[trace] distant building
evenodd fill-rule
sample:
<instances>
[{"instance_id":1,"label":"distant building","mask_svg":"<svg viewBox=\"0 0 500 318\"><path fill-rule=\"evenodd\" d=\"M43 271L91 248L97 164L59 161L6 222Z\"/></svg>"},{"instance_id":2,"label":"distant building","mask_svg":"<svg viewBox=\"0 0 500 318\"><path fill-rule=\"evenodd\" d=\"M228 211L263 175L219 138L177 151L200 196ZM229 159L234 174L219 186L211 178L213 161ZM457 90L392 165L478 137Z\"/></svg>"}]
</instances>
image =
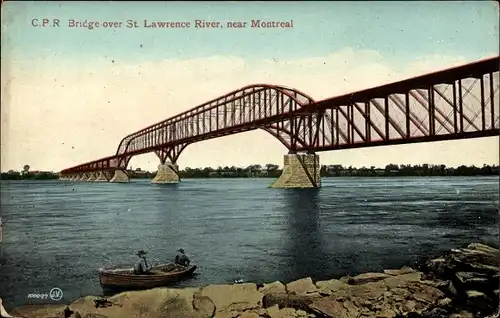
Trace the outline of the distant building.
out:
<instances>
[{"instance_id":1,"label":"distant building","mask_svg":"<svg viewBox=\"0 0 500 318\"><path fill-rule=\"evenodd\" d=\"M51 171L46 171L32 170L34 171L29 171L29 173L33 175L38 175L43 173L48 174L54 173Z\"/></svg>"}]
</instances>

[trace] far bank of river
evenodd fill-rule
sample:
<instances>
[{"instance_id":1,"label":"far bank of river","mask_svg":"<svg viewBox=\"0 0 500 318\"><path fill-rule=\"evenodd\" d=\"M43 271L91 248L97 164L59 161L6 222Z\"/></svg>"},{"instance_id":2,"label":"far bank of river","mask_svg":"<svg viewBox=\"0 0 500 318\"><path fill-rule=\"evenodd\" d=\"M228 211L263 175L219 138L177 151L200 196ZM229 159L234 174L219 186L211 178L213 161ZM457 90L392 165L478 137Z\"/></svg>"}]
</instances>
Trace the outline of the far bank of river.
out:
<instances>
[{"instance_id":1,"label":"far bank of river","mask_svg":"<svg viewBox=\"0 0 500 318\"><path fill-rule=\"evenodd\" d=\"M463 165L456 167L447 167L444 165L431 165L427 164L419 165L399 165L389 164L385 168L369 167L344 167L341 165L322 165L320 173L322 177L430 177L439 177L462 176L478 177L483 176L495 176L500 175L500 167L496 165L491 166L486 164L481 167ZM200 168L186 168L178 171L180 178L276 178L280 176L282 172L278 165L268 164L264 166L258 165L253 165L243 168L232 166L214 168L210 167ZM1 172L0 180L45 180L58 179L60 175L56 172L42 171L35 171L21 172L12 170L8 172ZM138 169L125 171L129 178L147 178L151 179L156 175L156 171L151 172Z\"/></svg>"}]
</instances>

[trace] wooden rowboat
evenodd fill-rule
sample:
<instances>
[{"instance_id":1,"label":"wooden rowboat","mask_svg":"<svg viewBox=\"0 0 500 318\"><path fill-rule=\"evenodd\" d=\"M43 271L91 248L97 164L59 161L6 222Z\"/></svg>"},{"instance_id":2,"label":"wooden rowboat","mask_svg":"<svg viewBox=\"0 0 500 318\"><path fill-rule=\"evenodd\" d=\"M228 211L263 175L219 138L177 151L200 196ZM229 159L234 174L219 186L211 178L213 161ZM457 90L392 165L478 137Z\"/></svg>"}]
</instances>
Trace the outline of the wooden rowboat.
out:
<instances>
[{"instance_id":1,"label":"wooden rowboat","mask_svg":"<svg viewBox=\"0 0 500 318\"><path fill-rule=\"evenodd\" d=\"M101 287L104 289L146 289L165 286L178 281L184 278L191 276L197 267L195 265L185 266L172 263L163 264L152 267L150 273L144 274L134 274L134 270L131 268L99 268L99 274Z\"/></svg>"}]
</instances>

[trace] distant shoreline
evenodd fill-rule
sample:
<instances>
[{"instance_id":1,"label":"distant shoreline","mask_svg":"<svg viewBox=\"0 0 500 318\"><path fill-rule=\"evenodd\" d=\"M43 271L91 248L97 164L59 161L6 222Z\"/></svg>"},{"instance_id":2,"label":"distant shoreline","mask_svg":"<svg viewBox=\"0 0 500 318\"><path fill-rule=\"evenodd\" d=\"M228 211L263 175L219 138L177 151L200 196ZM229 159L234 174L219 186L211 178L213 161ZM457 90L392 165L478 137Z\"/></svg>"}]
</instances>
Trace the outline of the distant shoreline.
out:
<instances>
[{"instance_id":1,"label":"distant shoreline","mask_svg":"<svg viewBox=\"0 0 500 318\"><path fill-rule=\"evenodd\" d=\"M329 178L333 179L338 178L404 178L427 178L450 177L487 177L498 176L498 174L493 174L489 175L394 175L388 176L380 175L366 176L352 175L330 176L322 176L322 178ZM276 177L268 176L257 176L253 177L243 176L214 176L212 177L181 177L181 179L273 179ZM47 181L58 180L59 176L53 178L43 179L38 179L34 178L30 179L14 179L0 178L0 181ZM130 177L130 179L139 180L147 180L152 179L154 176L150 178L148 177Z\"/></svg>"},{"instance_id":2,"label":"distant shoreline","mask_svg":"<svg viewBox=\"0 0 500 318\"><path fill-rule=\"evenodd\" d=\"M367 167L358 168L350 167L344 167L341 165L322 165L320 173L322 177L328 178L331 177L437 177L468 176L472 177L491 176L500 176L500 167L496 165L491 166L486 164L481 167L463 165L456 167L447 167L444 165L433 165L429 164L417 165L402 165L388 164L385 168ZM282 170L276 165L268 164L264 166L258 165L251 165L245 168L229 167L228 166L215 168L210 167L200 168L186 168L178 172L180 179L189 179L193 178L202 179L257 178L277 178L282 174ZM51 171L24 171L20 172L11 170L12 171L1 173L0 180L53 180L59 178L59 174ZM127 170L126 172L130 179L152 179L156 175L156 171L152 172L142 170L139 168L134 170Z\"/></svg>"}]
</instances>

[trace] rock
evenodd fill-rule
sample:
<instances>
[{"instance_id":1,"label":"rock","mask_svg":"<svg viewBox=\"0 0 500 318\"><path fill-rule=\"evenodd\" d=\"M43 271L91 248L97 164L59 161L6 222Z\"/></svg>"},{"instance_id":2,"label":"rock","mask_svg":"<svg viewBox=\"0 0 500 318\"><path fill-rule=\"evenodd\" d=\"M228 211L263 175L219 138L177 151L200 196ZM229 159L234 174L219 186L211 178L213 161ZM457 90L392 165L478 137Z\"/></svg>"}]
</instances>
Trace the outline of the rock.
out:
<instances>
[{"instance_id":1,"label":"rock","mask_svg":"<svg viewBox=\"0 0 500 318\"><path fill-rule=\"evenodd\" d=\"M328 317L343 318L358 317L361 311L349 300L343 301L339 301L335 298L331 296L319 299L310 305L310 309L317 313Z\"/></svg>"},{"instance_id":2,"label":"rock","mask_svg":"<svg viewBox=\"0 0 500 318\"><path fill-rule=\"evenodd\" d=\"M450 281L446 287L444 288L444 292L448 294L448 295L455 296L459 293L458 292L455 287L453 283L453 282Z\"/></svg>"},{"instance_id":3,"label":"rock","mask_svg":"<svg viewBox=\"0 0 500 318\"><path fill-rule=\"evenodd\" d=\"M396 312L392 309L388 308L385 308L383 309L377 313L376 317L379 318L393 318L398 316Z\"/></svg>"},{"instance_id":4,"label":"rock","mask_svg":"<svg viewBox=\"0 0 500 318\"><path fill-rule=\"evenodd\" d=\"M423 317L436 318L448 318L448 313L445 309L437 307L435 308L431 308L433 309L423 312L422 315Z\"/></svg>"},{"instance_id":5,"label":"rock","mask_svg":"<svg viewBox=\"0 0 500 318\"><path fill-rule=\"evenodd\" d=\"M258 291L256 284L250 283L242 283L244 284L226 285L208 285L201 290L201 296L209 297L213 302L216 308L216 316L219 311L235 310L242 311L257 308L260 306L262 300L263 294Z\"/></svg>"},{"instance_id":6,"label":"rock","mask_svg":"<svg viewBox=\"0 0 500 318\"><path fill-rule=\"evenodd\" d=\"M448 298L444 298L438 301L438 306L443 307L447 307L451 305L452 303L452 299Z\"/></svg>"},{"instance_id":7,"label":"rock","mask_svg":"<svg viewBox=\"0 0 500 318\"><path fill-rule=\"evenodd\" d=\"M404 274L396 276L389 276L381 281L389 288L396 288L401 286L405 286L409 283L417 282L421 281L421 273L419 272L411 272L413 273Z\"/></svg>"},{"instance_id":8,"label":"rock","mask_svg":"<svg viewBox=\"0 0 500 318\"><path fill-rule=\"evenodd\" d=\"M494 275L498 273L499 263L499 258L500 256L498 252L492 253L477 249L454 249L449 257L455 264L458 269L455 271L470 271L470 270L487 273Z\"/></svg>"},{"instance_id":9,"label":"rock","mask_svg":"<svg viewBox=\"0 0 500 318\"><path fill-rule=\"evenodd\" d=\"M412 297L412 293L406 289L404 288L391 288L390 290L393 295L392 298L397 302L402 303L403 301Z\"/></svg>"},{"instance_id":10,"label":"rock","mask_svg":"<svg viewBox=\"0 0 500 318\"><path fill-rule=\"evenodd\" d=\"M68 306L66 306L63 311L59 312L57 316L59 318L68 318L72 316L73 316L74 312L75 311L71 310Z\"/></svg>"},{"instance_id":11,"label":"rock","mask_svg":"<svg viewBox=\"0 0 500 318\"><path fill-rule=\"evenodd\" d=\"M488 296L481 292L473 290L470 290L466 292L467 301L467 305L471 307L476 308L483 311L488 311L492 309L493 303L489 298Z\"/></svg>"},{"instance_id":12,"label":"rock","mask_svg":"<svg viewBox=\"0 0 500 318\"><path fill-rule=\"evenodd\" d=\"M288 293L304 294L316 292L318 291L317 287L314 284L311 278L307 276L307 278L300 279L296 281L291 282L286 285L286 289Z\"/></svg>"},{"instance_id":13,"label":"rock","mask_svg":"<svg viewBox=\"0 0 500 318\"><path fill-rule=\"evenodd\" d=\"M259 316L266 316L267 314L267 310L264 308L260 308L258 311Z\"/></svg>"},{"instance_id":14,"label":"rock","mask_svg":"<svg viewBox=\"0 0 500 318\"><path fill-rule=\"evenodd\" d=\"M414 292L413 297L416 300L426 303L431 304L435 303L440 299L444 297L444 293L438 289L434 287L423 284L418 284L418 290Z\"/></svg>"},{"instance_id":15,"label":"rock","mask_svg":"<svg viewBox=\"0 0 500 318\"><path fill-rule=\"evenodd\" d=\"M407 313L410 312L414 312L417 304L414 300L408 300L404 302L402 306L403 311Z\"/></svg>"},{"instance_id":16,"label":"rock","mask_svg":"<svg viewBox=\"0 0 500 318\"><path fill-rule=\"evenodd\" d=\"M264 286L258 289L259 292L264 294L271 293L282 293L286 292L286 286L282 283L278 281L275 281L275 282L264 284Z\"/></svg>"},{"instance_id":17,"label":"rock","mask_svg":"<svg viewBox=\"0 0 500 318\"><path fill-rule=\"evenodd\" d=\"M199 293L195 293L193 298L192 305L194 310L199 313L200 318L211 318L214 316L216 308L214 303L209 297L205 296L201 296L201 290Z\"/></svg>"},{"instance_id":18,"label":"rock","mask_svg":"<svg viewBox=\"0 0 500 318\"><path fill-rule=\"evenodd\" d=\"M276 305L269 308L267 308L267 315L271 318L285 318L296 317L297 315L295 309L291 308L285 308L279 309L278 305Z\"/></svg>"},{"instance_id":19,"label":"rock","mask_svg":"<svg viewBox=\"0 0 500 318\"><path fill-rule=\"evenodd\" d=\"M449 281L441 280L437 279L435 280L422 280L421 283L424 284L440 289L448 287Z\"/></svg>"},{"instance_id":20,"label":"rock","mask_svg":"<svg viewBox=\"0 0 500 318\"><path fill-rule=\"evenodd\" d=\"M262 302L264 308L268 308L273 307L277 305L281 308L285 308L304 309L302 310L309 308L309 305L313 303L313 302L320 297L304 294L295 294L279 293L274 294L268 294L264 295Z\"/></svg>"},{"instance_id":21,"label":"rock","mask_svg":"<svg viewBox=\"0 0 500 318\"><path fill-rule=\"evenodd\" d=\"M470 263L469 266L472 270L477 271L475 272L486 273L492 275L498 274L500 271L500 267L498 266L492 266L484 264L476 263Z\"/></svg>"},{"instance_id":22,"label":"rock","mask_svg":"<svg viewBox=\"0 0 500 318\"><path fill-rule=\"evenodd\" d=\"M364 273L351 278L348 280L348 284L353 285L358 285L373 282L375 282L392 276L384 273Z\"/></svg>"},{"instance_id":23,"label":"rock","mask_svg":"<svg viewBox=\"0 0 500 318\"><path fill-rule=\"evenodd\" d=\"M484 252L490 254L497 257L498 259L500 256L500 250L493 247L488 246L483 244L477 243L472 243L467 246L467 249L472 250L476 250Z\"/></svg>"},{"instance_id":24,"label":"rock","mask_svg":"<svg viewBox=\"0 0 500 318\"><path fill-rule=\"evenodd\" d=\"M340 280L334 279L330 279L332 280L322 281L317 281L315 285L317 286L318 290L320 293L329 294L334 291L341 290L348 288L349 288L349 285L344 282Z\"/></svg>"},{"instance_id":25,"label":"rock","mask_svg":"<svg viewBox=\"0 0 500 318\"><path fill-rule=\"evenodd\" d=\"M242 314L237 317L242 318L258 318L260 317L259 314L258 314L254 312L243 312Z\"/></svg>"},{"instance_id":26,"label":"rock","mask_svg":"<svg viewBox=\"0 0 500 318\"><path fill-rule=\"evenodd\" d=\"M481 291L485 292L489 292L499 285L498 276L494 277L483 273L469 272L455 272L456 280L460 285L460 289L469 289Z\"/></svg>"},{"instance_id":27,"label":"rock","mask_svg":"<svg viewBox=\"0 0 500 318\"><path fill-rule=\"evenodd\" d=\"M478 263L490 265L494 266L498 266L500 254L497 249L495 252L479 249L471 249L465 248L467 249L460 249L460 252L455 254L457 257L468 262Z\"/></svg>"},{"instance_id":28,"label":"rock","mask_svg":"<svg viewBox=\"0 0 500 318\"><path fill-rule=\"evenodd\" d=\"M405 274L408 274L414 272L414 271L412 268L408 267L403 267L400 269L388 269L383 271L384 273L389 275L394 276Z\"/></svg>"},{"instance_id":29,"label":"rock","mask_svg":"<svg viewBox=\"0 0 500 318\"><path fill-rule=\"evenodd\" d=\"M357 285L350 286L350 289L341 290L331 295L343 296L347 297L351 295L354 297L360 297L366 299L377 299L383 296L383 295L388 289L388 288L383 281L377 281L379 282L374 282Z\"/></svg>"},{"instance_id":30,"label":"rock","mask_svg":"<svg viewBox=\"0 0 500 318\"><path fill-rule=\"evenodd\" d=\"M340 281L345 283L348 284L348 282L351 277L349 276L344 276L339 279Z\"/></svg>"},{"instance_id":31,"label":"rock","mask_svg":"<svg viewBox=\"0 0 500 318\"><path fill-rule=\"evenodd\" d=\"M88 313L84 315L83 318L107 318L109 317L98 313Z\"/></svg>"},{"instance_id":32,"label":"rock","mask_svg":"<svg viewBox=\"0 0 500 318\"><path fill-rule=\"evenodd\" d=\"M12 316L17 317L32 317L36 318L40 317L46 318L50 317L51 318L56 318L59 314L63 312L67 305L46 304L48 305L27 305L18 307L9 312Z\"/></svg>"},{"instance_id":33,"label":"rock","mask_svg":"<svg viewBox=\"0 0 500 318\"><path fill-rule=\"evenodd\" d=\"M188 318L198 318L198 314L194 313L190 303L183 297L176 296L174 297L168 298L161 302L156 311L155 317L162 318L171 318L178 317L182 316Z\"/></svg>"},{"instance_id":34,"label":"rock","mask_svg":"<svg viewBox=\"0 0 500 318\"><path fill-rule=\"evenodd\" d=\"M442 264L447 261L446 260L446 259L441 257L439 258L433 259L429 261L432 264Z\"/></svg>"},{"instance_id":35,"label":"rock","mask_svg":"<svg viewBox=\"0 0 500 318\"><path fill-rule=\"evenodd\" d=\"M296 310L293 308L282 308L280 311L280 312L283 316L284 317L293 317L297 316Z\"/></svg>"},{"instance_id":36,"label":"rock","mask_svg":"<svg viewBox=\"0 0 500 318\"><path fill-rule=\"evenodd\" d=\"M365 307L368 308L372 308L372 303L366 299L358 297L354 297L351 299L353 303L356 307L361 308Z\"/></svg>"},{"instance_id":37,"label":"rock","mask_svg":"<svg viewBox=\"0 0 500 318\"><path fill-rule=\"evenodd\" d=\"M278 305L276 304L266 309L266 313L271 317L277 317L279 315L280 309Z\"/></svg>"},{"instance_id":38,"label":"rock","mask_svg":"<svg viewBox=\"0 0 500 318\"><path fill-rule=\"evenodd\" d=\"M475 318L475 317L471 312L464 310L463 310L459 312L461 313L455 313L450 315L449 318Z\"/></svg>"},{"instance_id":39,"label":"rock","mask_svg":"<svg viewBox=\"0 0 500 318\"><path fill-rule=\"evenodd\" d=\"M383 297L386 298L390 298L393 294L391 292L387 291L383 293Z\"/></svg>"}]
</instances>

